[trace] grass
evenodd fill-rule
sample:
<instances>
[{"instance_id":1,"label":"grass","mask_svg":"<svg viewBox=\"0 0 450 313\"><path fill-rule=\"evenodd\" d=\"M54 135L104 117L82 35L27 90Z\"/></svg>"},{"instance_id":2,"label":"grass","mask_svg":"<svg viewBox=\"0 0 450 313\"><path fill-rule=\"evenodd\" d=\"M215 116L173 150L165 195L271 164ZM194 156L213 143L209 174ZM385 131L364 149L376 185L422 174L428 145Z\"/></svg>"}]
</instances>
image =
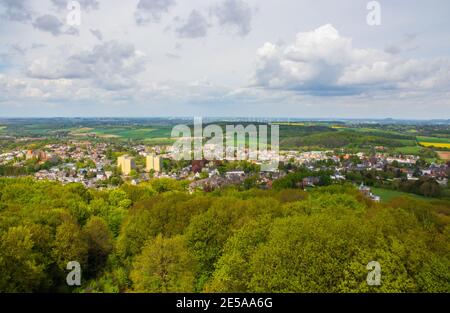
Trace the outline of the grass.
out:
<instances>
[{"instance_id":1,"label":"grass","mask_svg":"<svg viewBox=\"0 0 450 313\"><path fill-rule=\"evenodd\" d=\"M144 141L146 144L153 145L170 145L174 143L175 141L175 140L168 138L146 138L148 139L144 139Z\"/></svg>"},{"instance_id":2,"label":"grass","mask_svg":"<svg viewBox=\"0 0 450 313\"><path fill-rule=\"evenodd\" d=\"M393 142L394 140L399 143L405 146L415 146L416 144L417 143L413 140L403 139L392 139Z\"/></svg>"},{"instance_id":3,"label":"grass","mask_svg":"<svg viewBox=\"0 0 450 313\"><path fill-rule=\"evenodd\" d=\"M417 139L417 141L421 142L430 143L446 143L450 144L450 138L434 137L428 137L418 136Z\"/></svg>"},{"instance_id":4,"label":"grass","mask_svg":"<svg viewBox=\"0 0 450 313\"><path fill-rule=\"evenodd\" d=\"M399 136L405 135L404 133L396 131L391 130L387 130L376 128L360 127L362 128L349 128L358 132L367 133L373 133L381 136L384 135L401 135Z\"/></svg>"},{"instance_id":5,"label":"grass","mask_svg":"<svg viewBox=\"0 0 450 313\"><path fill-rule=\"evenodd\" d=\"M82 135L92 133L105 138L112 138L135 139L140 140L159 139L163 138L166 139L170 139L171 129L167 128L138 127L101 127L99 128L85 128L77 129L73 130L73 134L78 134Z\"/></svg>"},{"instance_id":6,"label":"grass","mask_svg":"<svg viewBox=\"0 0 450 313\"><path fill-rule=\"evenodd\" d=\"M383 188L373 187L372 186L371 190L374 195L380 196L383 202L385 202L389 201L394 198L399 197L408 197L427 201L436 200L435 198L431 198L409 193L393 190Z\"/></svg>"},{"instance_id":7,"label":"grass","mask_svg":"<svg viewBox=\"0 0 450 313\"><path fill-rule=\"evenodd\" d=\"M276 122L271 124L277 125L294 126L305 126L305 123L297 122Z\"/></svg>"},{"instance_id":8,"label":"grass","mask_svg":"<svg viewBox=\"0 0 450 313\"><path fill-rule=\"evenodd\" d=\"M394 148L394 150L396 153L409 154L419 154L421 148L418 146L406 146L404 147L400 147Z\"/></svg>"}]
</instances>

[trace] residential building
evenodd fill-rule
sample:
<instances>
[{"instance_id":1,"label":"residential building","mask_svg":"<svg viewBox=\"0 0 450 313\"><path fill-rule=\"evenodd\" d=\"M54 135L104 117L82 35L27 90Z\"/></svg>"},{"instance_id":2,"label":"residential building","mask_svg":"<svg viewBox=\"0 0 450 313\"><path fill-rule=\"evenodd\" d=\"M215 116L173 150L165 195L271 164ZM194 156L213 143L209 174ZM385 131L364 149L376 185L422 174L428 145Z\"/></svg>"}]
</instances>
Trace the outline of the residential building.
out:
<instances>
[{"instance_id":1,"label":"residential building","mask_svg":"<svg viewBox=\"0 0 450 313\"><path fill-rule=\"evenodd\" d=\"M35 159L41 160L45 160L46 158L46 154L44 151L38 150L28 150L26 153L26 160Z\"/></svg>"},{"instance_id":2,"label":"residential building","mask_svg":"<svg viewBox=\"0 0 450 313\"><path fill-rule=\"evenodd\" d=\"M135 169L136 167L135 163L134 158L127 156L129 155L126 155L118 157L117 161L117 165L121 170L124 175L130 175L132 169Z\"/></svg>"},{"instance_id":3,"label":"residential building","mask_svg":"<svg viewBox=\"0 0 450 313\"><path fill-rule=\"evenodd\" d=\"M158 173L162 171L162 158L153 154L151 154L146 157L146 168L147 172L150 172L152 170Z\"/></svg>"}]
</instances>

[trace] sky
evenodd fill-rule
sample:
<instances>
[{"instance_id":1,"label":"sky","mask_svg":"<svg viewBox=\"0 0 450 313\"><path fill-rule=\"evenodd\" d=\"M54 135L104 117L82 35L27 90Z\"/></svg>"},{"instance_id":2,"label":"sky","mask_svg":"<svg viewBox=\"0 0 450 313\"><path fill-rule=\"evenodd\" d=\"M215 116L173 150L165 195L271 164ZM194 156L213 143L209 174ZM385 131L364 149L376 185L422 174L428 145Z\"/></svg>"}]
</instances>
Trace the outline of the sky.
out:
<instances>
[{"instance_id":1,"label":"sky","mask_svg":"<svg viewBox=\"0 0 450 313\"><path fill-rule=\"evenodd\" d=\"M364 0L141 0L80 0L72 6L65 0L0 0L0 117L138 117L175 116L337 118L450 119L450 0L413 1L401 0L368 1Z\"/></svg>"}]
</instances>

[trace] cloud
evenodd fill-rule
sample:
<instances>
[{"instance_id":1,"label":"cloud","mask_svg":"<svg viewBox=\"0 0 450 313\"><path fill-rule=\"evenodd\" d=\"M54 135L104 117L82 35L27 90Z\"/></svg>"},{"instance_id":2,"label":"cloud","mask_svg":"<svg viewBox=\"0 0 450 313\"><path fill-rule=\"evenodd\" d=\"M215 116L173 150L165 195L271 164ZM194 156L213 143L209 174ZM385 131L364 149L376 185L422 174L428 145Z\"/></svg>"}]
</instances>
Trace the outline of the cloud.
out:
<instances>
[{"instance_id":1,"label":"cloud","mask_svg":"<svg viewBox=\"0 0 450 313\"><path fill-rule=\"evenodd\" d=\"M0 0L0 7L3 7L4 13L0 17L12 21L27 22L31 20L33 12L29 5L29 0Z\"/></svg>"},{"instance_id":2,"label":"cloud","mask_svg":"<svg viewBox=\"0 0 450 313\"><path fill-rule=\"evenodd\" d=\"M77 0L80 4L80 9L83 10L97 10L99 7L99 2L96 0ZM69 1L67 0L51 0L54 6L59 10L66 10Z\"/></svg>"},{"instance_id":3,"label":"cloud","mask_svg":"<svg viewBox=\"0 0 450 313\"><path fill-rule=\"evenodd\" d=\"M68 35L79 35L78 30L73 27L66 27L65 24L60 21L56 16L47 14L39 17L33 22L33 27L42 31L51 33L52 35L57 36L65 34Z\"/></svg>"},{"instance_id":4,"label":"cloud","mask_svg":"<svg viewBox=\"0 0 450 313\"><path fill-rule=\"evenodd\" d=\"M211 10L212 14L216 17L220 26L226 27L231 29L239 35L244 36L250 33L251 29L252 12L251 9L247 3L241 0L224 0L219 5L213 6Z\"/></svg>"},{"instance_id":5,"label":"cloud","mask_svg":"<svg viewBox=\"0 0 450 313\"><path fill-rule=\"evenodd\" d=\"M11 44L11 49L16 53L23 55L25 55L27 51L27 50L28 49L23 46L19 44L13 44L12 46Z\"/></svg>"},{"instance_id":6,"label":"cloud","mask_svg":"<svg viewBox=\"0 0 450 313\"><path fill-rule=\"evenodd\" d=\"M401 48L396 45L391 45L387 46L384 50L386 52L392 54L397 54L401 52L402 50Z\"/></svg>"},{"instance_id":7,"label":"cloud","mask_svg":"<svg viewBox=\"0 0 450 313\"><path fill-rule=\"evenodd\" d=\"M92 29L90 29L91 34L95 37L100 41L102 41L103 40L103 36L100 30Z\"/></svg>"},{"instance_id":8,"label":"cloud","mask_svg":"<svg viewBox=\"0 0 450 313\"><path fill-rule=\"evenodd\" d=\"M180 59L181 57L181 56L177 54L171 53L170 54L169 52L165 54L165 56L171 59Z\"/></svg>"},{"instance_id":9,"label":"cloud","mask_svg":"<svg viewBox=\"0 0 450 313\"><path fill-rule=\"evenodd\" d=\"M168 12L171 7L175 5L175 0L139 0L135 13L135 20L138 25L144 25L155 22L159 22L163 14Z\"/></svg>"},{"instance_id":10,"label":"cloud","mask_svg":"<svg viewBox=\"0 0 450 313\"><path fill-rule=\"evenodd\" d=\"M145 69L145 58L142 52L135 50L134 45L120 43L116 41L111 41L96 45L90 50L81 51L61 60L47 58L37 59L30 64L27 70L28 77L51 80L60 79L70 79L89 80L97 86L101 88L110 90L127 89L136 84L135 76Z\"/></svg>"},{"instance_id":11,"label":"cloud","mask_svg":"<svg viewBox=\"0 0 450 313\"><path fill-rule=\"evenodd\" d=\"M196 10L192 10L186 22L180 27L176 29L176 31L180 37L185 38L197 38L206 36L208 27L208 23L204 16L200 12Z\"/></svg>"},{"instance_id":12,"label":"cloud","mask_svg":"<svg viewBox=\"0 0 450 313\"><path fill-rule=\"evenodd\" d=\"M387 46L384 50L386 52L392 54L398 54L404 51L411 51L417 49L418 47L414 42L417 37L417 34L413 33L406 33L400 41L394 44L391 44Z\"/></svg>"},{"instance_id":13,"label":"cloud","mask_svg":"<svg viewBox=\"0 0 450 313\"><path fill-rule=\"evenodd\" d=\"M32 50L39 49L43 47L43 45L34 43L25 45L19 42L5 45L0 50L0 69L3 70L9 69L14 70L18 66L23 65L23 60L28 54L32 52Z\"/></svg>"},{"instance_id":14,"label":"cloud","mask_svg":"<svg viewBox=\"0 0 450 313\"><path fill-rule=\"evenodd\" d=\"M351 39L342 37L332 25L327 24L313 31L297 33L295 42L285 47L270 43L266 43L258 50L257 63L253 74L252 83L261 87L296 91L320 96L360 94L383 90L392 90L412 88L431 89L447 88L450 77L450 63L448 59L426 60L403 59L382 51L371 49L358 49L353 47Z\"/></svg>"}]
</instances>

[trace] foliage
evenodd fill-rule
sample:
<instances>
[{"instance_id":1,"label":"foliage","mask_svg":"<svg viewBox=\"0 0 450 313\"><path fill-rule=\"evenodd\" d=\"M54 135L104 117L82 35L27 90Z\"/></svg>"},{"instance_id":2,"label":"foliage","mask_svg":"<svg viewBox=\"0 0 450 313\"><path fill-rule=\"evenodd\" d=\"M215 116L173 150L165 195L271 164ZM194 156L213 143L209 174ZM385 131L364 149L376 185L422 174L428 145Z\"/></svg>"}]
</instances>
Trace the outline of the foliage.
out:
<instances>
[{"instance_id":1,"label":"foliage","mask_svg":"<svg viewBox=\"0 0 450 313\"><path fill-rule=\"evenodd\" d=\"M382 203L375 203L365 197L351 184L317 187L307 191L300 190L296 184L312 174L305 170L294 173L270 190L253 189L250 180L244 189L230 188L208 193L187 193L185 183L168 179L157 179L136 186L125 184L118 188L107 190L89 190L79 184L61 185L57 183L37 181L28 178L0 179L0 292L7 292L250 292L450 292L450 203L446 200L423 201L418 198L397 197ZM66 266L68 261L78 261L82 268L82 287L68 287L65 280L68 271ZM372 260L381 264L381 286L369 286L366 282L368 271L365 267Z\"/></svg>"},{"instance_id":2,"label":"foliage","mask_svg":"<svg viewBox=\"0 0 450 313\"><path fill-rule=\"evenodd\" d=\"M133 282L135 290L141 292L180 292L188 290L192 290L194 282L195 265L194 261L187 248L183 236L176 236L169 238L164 238L159 234L155 239L148 241L144 247L142 253L136 257L130 276Z\"/></svg>"}]
</instances>

